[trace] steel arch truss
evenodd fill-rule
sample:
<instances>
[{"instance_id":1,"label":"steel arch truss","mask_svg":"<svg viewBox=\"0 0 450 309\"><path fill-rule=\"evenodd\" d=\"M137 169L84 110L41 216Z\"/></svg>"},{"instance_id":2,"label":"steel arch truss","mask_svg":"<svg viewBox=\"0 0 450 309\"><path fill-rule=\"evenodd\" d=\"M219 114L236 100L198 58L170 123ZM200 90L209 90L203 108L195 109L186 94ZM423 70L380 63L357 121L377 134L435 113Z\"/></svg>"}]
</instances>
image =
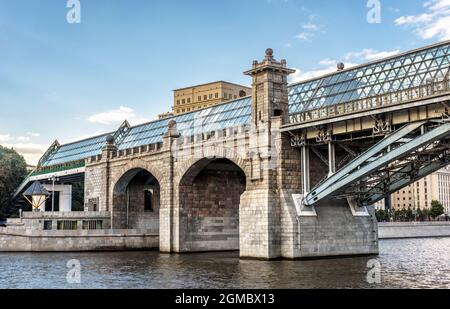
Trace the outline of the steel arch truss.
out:
<instances>
[{"instance_id":1,"label":"steel arch truss","mask_svg":"<svg viewBox=\"0 0 450 309\"><path fill-rule=\"evenodd\" d=\"M313 205L324 199L332 197L339 198L351 198L361 206L373 205L374 203L432 173L450 164L450 122L421 122L409 124L388 136L364 153L352 161L339 171L322 182L307 195L304 200L304 205L309 206Z\"/></svg>"}]
</instances>

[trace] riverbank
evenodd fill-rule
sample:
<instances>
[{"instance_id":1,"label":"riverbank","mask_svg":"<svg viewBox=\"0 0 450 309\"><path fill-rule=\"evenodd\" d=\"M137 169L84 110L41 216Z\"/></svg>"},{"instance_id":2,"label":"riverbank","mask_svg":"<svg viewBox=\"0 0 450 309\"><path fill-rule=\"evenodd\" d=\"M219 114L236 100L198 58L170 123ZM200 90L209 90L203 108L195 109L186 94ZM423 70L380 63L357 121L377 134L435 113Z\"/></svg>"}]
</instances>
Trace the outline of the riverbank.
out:
<instances>
[{"instance_id":1,"label":"riverbank","mask_svg":"<svg viewBox=\"0 0 450 309\"><path fill-rule=\"evenodd\" d=\"M159 238L158 234L147 230L87 230L61 231L55 230L45 231L27 230L16 228L0 228L0 252L56 252L111 251L150 250L155 250L159 248ZM392 222L388 223L379 223L378 230L380 239L432 238L437 237L450 237L450 222Z\"/></svg>"},{"instance_id":2,"label":"riverbank","mask_svg":"<svg viewBox=\"0 0 450 309\"><path fill-rule=\"evenodd\" d=\"M445 237L450 237L450 222L388 222L384 223L378 223L379 235L379 239L391 239L414 238L422 238Z\"/></svg>"},{"instance_id":3,"label":"riverbank","mask_svg":"<svg viewBox=\"0 0 450 309\"><path fill-rule=\"evenodd\" d=\"M60 252L93 251L118 251L141 250L150 250L159 248L159 235L141 230L96 230L90 231L86 230L64 231L39 231L25 230L6 228L0 228L0 252Z\"/></svg>"}]
</instances>

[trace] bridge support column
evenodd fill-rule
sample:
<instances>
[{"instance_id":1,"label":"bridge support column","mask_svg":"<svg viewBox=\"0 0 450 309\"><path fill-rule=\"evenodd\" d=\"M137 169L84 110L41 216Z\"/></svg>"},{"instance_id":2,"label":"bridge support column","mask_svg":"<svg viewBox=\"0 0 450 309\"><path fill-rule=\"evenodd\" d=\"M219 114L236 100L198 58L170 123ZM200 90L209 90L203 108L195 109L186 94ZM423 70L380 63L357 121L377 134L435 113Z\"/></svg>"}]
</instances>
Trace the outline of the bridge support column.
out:
<instances>
[{"instance_id":1,"label":"bridge support column","mask_svg":"<svg viewBox=\"0 0 450 309\"><path fill-rule=\"evenodd\" d=\"M328 175L331 176L336 172L336 159L335 148L335 144L331 141L329 142L328 143L328 159L329 171Z\"/></svg>"},{"instance_id":2,"label":"bridge support column","mask_svg":"<svg viewBox=\"0 0 450 309\"><path fill-rule=\"evenodd\" d=\"M175 207L174 198L174 156L172 152L172 146L176 141L179 136L177 131L175 121L170 121L168 131L163 138L163 150L167 152L167 158L161 162L161 169L165 171L166 174L160 185L161 187L160 200L161 198L160 207L160 251L168 253L173 252L178 252L179 248L179 209Z\"/></svg>"},{"instance_id":3,"label":"bridge support column","mask_svg":"<svg viewBox=\"0 0 450 309\"><path fill-rule=\"evenodd\" d=\"M378 226L373 207L368 207L367 212L363 211L361 212L357 211L344 199L330 199L318 203L314 208L316 215L300 215L297 222L292 222L298 224L299 241L295 250L296 258L310 258L359 255L374 255L378 254Z\"/></svg>"},{"instance_id":4,"label":"bridge support column","mask_svg":"<svg viewBox=\"0 0 450 309\"><path fill-rule=\"evenodd\" d=\"M309 162L310 158L310 154L309 147L305 145L301 147L301 165L302 175L303 193L306 194L310 191L310 164Z\"/></svg>"}]
</instances>

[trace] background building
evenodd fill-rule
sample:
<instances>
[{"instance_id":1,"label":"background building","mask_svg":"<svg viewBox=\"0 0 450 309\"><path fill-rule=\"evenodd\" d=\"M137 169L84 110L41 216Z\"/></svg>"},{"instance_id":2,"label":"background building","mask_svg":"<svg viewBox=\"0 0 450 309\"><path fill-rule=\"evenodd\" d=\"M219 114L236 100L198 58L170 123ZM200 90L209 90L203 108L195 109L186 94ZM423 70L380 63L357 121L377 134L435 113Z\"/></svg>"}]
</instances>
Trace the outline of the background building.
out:
<instances>
[{"instance_id":1,"label":"background building","mask_svg":"<svg viewBox=\"0 0 450 309\"><path fill-rule=\"evenodd\" d=\"M392 208L398 210L411 208L412 209L430 209L432 200L436 200L442 203L446 214L450 214L450 166L447 167L432 174L409 186L391 195L391 202ZM375 204L377 209L384 209L385 205L384 200Z\"/></svg>"},{"instance_id":2,"label":"background building","mask_svg":"<svg viewBox=\"0 0 450 309\"><path fill-rule=\"evenodd\" d=\"M169 118L173 116L173 113L171 112L164 112L166 113L162 113L158 115L158 119L161 119L159 120Z\"/></svg>"},{"instance_id":3,"label":"background building","mask_svg":"<svg viewBox=\"0 0 450 309\"><path fill-rule=\"evenodd\" d=\"M175 115L197 110L203 108L204 108L231 100L251 95L251 88L244 86L223 81L219 81L210 83L178 89L174 90L174 95L173 112Z\"/></svg>"}]
</instances>

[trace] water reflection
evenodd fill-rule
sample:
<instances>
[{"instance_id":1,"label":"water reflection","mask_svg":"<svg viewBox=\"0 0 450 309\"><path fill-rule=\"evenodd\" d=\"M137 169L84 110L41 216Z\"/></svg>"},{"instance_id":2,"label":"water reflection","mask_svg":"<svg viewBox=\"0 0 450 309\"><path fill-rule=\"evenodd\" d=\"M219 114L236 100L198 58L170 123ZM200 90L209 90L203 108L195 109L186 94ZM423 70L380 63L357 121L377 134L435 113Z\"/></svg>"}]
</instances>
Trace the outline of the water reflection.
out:
<instances>
[{"instance_id":1,"label":"water reflection","mask_svg":"<svg viewBox=\"0 0 450 309\"><path fill-rule=\"evenodd\" d=\"M369 257L300 261L267 261L238 260L238 252L175 255L161 254L157 252L68 253L22 253L0 254L0 288L184 288L404 288L450 288L450 238L437 239L387 240L380 241L381 254L377 257L382 265L382 282L378 285L369 284L366 279L368 269L367 264L368 260L375 257ZM78 259L81 263L81 285L71 285L66 282L67 267L66 263L72 259Z\"/></svg>"}]
</instances>

